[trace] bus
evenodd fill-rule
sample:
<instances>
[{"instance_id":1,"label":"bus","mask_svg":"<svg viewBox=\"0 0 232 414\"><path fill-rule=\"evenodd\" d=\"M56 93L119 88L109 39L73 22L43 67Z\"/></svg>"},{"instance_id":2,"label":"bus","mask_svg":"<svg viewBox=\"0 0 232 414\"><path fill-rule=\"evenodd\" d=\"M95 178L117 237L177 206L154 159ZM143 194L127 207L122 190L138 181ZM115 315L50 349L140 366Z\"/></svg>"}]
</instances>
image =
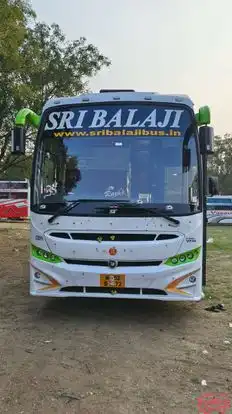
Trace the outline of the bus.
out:
<instances>
[{"instance_id":1,"label":"bus","mask_svg":"<svg viewBox=\"0 0 232 414\"><path fill-rule=\"evenodd\" d=\"M144 299L171 301L200 301L203 296L203 288L205 284L206 240L206 196L208 188L206 170L207 154L213 153L213 129L210 125L210 110L208 106L201 107L195 114L193 102L188 96L138 92L131 90L113 90L105 89L95 93L49 99L42 109L41 114L37 114L28 108L21 109L17 114L12 134L12 154L21 154L25 153L25 127L29 125L37 129L31 183L30 223L31 227L30 274L30 294L34 296L63 297L86 297ZM211 180L209 195L217 194Z\"/></svg>"},{"instance_id":2,"label":"bus","mask_svg":"<svg viewBox=\"0 0 232 414\"><path fill-rule=\"evenodd\" d=\"M208 197L207 200L207 219L209 224L232 224L232 195L218 195L216 196Z\"/></svg>"},{"instance_id":3,"label":"bus","mask_svg":"<svg viewBox=\"0 0 232 414\"><path fill-rule=\"evenodd\" d=\"M24 219L29 217L30 213L30 185L28 179L20 180L0 180L0 219Z\"/></svg>"}]
</instances>

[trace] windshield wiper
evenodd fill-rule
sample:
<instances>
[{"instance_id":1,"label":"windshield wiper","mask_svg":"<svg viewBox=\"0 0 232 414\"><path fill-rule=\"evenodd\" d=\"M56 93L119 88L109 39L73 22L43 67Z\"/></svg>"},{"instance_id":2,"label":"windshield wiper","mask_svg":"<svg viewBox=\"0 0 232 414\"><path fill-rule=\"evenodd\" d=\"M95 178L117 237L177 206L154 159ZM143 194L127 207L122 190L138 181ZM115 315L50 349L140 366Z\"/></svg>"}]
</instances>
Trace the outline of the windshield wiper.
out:
<instances>
[{"instance_id":1,"label":"windshield wiper","mask_svg":"<svg viewBox=\"0 0 232 414\"><path fill-rule=\"evenodd\" d=\"M66 213L76 207L81 201L82 200L77 200L72 202L73 201L68 202L60 208L48 219L48 223L52 223L57 217L65 213Z\"/></svg>"},{"instance_id":2,"label":"windshield wiper","mask_svg":"<svg viewBox=\"0 0 232 414\"><path fill-rule=\"evenodd\" d=\"M108 206L100 207L99 210L100 210L104 213L110 213L116 215L118 211L119 212L122 212L123 210L127 211L130 210L136 212L141 212L143 211L150 214L155 217L161 217L167 220L176 225L180 225L180 221L171 217L165 212L161 209L149 207L143 207L143 205L135 203L128 203L124 204L119 204Z\"/></svg>"},{"instance_id":3,"label":"windshield wiper","mask_svg":"<svg viewBox=\"0 0 232 414\"><path fill-rule=\"evenodd\" d=\"M112 210L112 214L116 214L116 213L124 210L128 211L129 210L136 212L145 212L150 214L155 217L161 217L176 225L180 224L179 220L175 219L171 217L165 212L161 209L149 207L145 207L142 205L135 203L122 203L116 204L110 203L110 205L96 207L94 211L100 211L104 213L110 213ZM79 199L72 201L66 201L66 204L57 210L48 220L49 223L52 223L55 219L61 215L65 214L70 211L81 203L84 202L105 202L109 203L109 200L91 199Z\"/></svg>"},{"instance_id":4,"label":"windshield wiper","mask_svg":"<svg viewBox=\"0 0 232 414\"><path fill-rule=\"evenodd\" d=\"M105 202L109 200L101 199L76 199L78 200L66 201L64 202L61 208L58 209L48 220L49 223L52 223L55 219L61 215L65 214L70 211L81 203L89 202L93 203L94 202Z\"/></svg>"}]
</instances>

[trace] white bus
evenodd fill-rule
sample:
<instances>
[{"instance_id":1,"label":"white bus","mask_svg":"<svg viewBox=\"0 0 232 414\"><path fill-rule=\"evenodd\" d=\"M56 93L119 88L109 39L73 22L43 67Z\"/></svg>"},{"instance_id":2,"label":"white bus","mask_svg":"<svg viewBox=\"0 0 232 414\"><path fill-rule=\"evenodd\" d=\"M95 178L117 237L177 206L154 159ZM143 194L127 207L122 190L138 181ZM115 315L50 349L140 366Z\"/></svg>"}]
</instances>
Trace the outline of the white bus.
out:
<instances>
[{"instance_id":1,"label":"white bus","mask_svg":"<svg viewBox=\"0 0 232 414\"><path fill-rule=\"evenodd\" d=\"M210 112L208 107L202 107L195 115L191 99L184 95L163 95L156 93L144 93L131 90L102 90L98 93L47 100L40 116L25 108L18 112L12 137L12 153L22 154L25 149L25 127L27 123L38 128L34 156L33 171L31 183L31 246L30 269L30 294L38 296L63 297L71 296L82 297L153 299L169 301L198 301L204 296L202 287L205 283L206 209L206 154L212 152L213 140L213 131L210 125Z\"/></svg>"}]
</instances>

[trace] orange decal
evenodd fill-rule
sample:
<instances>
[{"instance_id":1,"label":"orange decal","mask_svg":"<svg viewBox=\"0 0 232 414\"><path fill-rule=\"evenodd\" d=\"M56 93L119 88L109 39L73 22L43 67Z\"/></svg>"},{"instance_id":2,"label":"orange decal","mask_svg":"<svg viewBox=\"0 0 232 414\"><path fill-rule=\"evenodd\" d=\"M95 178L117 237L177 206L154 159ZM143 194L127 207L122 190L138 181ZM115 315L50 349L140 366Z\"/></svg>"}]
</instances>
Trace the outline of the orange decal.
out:
<instances>
[{"instance_id":1,"label":"orange decal","mask_svg":"<svg viewBox=\"0 0 232 414\"><path fill-rule=\"evenodd\" d=\"M182 290L181 291L179 287L178 289L178 286L181 282L195 274L199 269L196 270L192 272L182 276L177 279L174 280L167 285L165 289L166 290L171 293L176 293L185 295L189 295L192 296L189 293Z\"/></svg>"},{"instance_id":2,"label":"orange decal","mask_svg":"<svg viewBox=\"0 0 232 414\"><path fill-rule=\"evenodd\" d=\"M46 278L49 279L50 283L51 281L51 285L46 286L42 288L40 288L40 290L44 290L53 289L59 288L61 286L59 282L58 282L53 278L50 276L46 275Z\"/></svg>"},{"instance_id":3,"label":"orange decal","mask_svg":"<svg viewBox=\"0 0 232 414\"><path fill-rule=\"evenodd\" d=\"M36 266L32 265L33 269L34 269L45 276L51 283L52 284L43 287L38 290L42 290L55 289L61 287L61 284L56 280L52 277L48 275L43 272L38 268Z\"/></svg>"}]
</instances>

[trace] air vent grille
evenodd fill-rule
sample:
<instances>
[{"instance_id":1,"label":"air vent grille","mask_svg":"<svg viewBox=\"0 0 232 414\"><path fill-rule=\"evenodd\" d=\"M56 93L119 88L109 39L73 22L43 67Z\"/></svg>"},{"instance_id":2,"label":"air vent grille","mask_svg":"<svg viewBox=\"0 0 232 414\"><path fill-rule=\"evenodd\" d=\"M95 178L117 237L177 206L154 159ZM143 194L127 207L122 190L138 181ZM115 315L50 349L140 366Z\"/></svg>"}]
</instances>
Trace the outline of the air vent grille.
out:
<instances>
[{"instance_id":1,"label":"air vent grille","mask_svg":"<svg viewBox=\"0 0 232 414\"><path fill-rule=\"evenodd\" d=\"M53 232L49 235L54 238L64 239L81 240L89 241L108 242L136 242L155 241L153 240L160 241L169 240L174 239L180 237L175 234L164 233L156 235L157 234L134 234L136 233L127 234L123 233L121 234L115 233L117 234L107 233L109 234L103 233L89 233L69 232L71 233L65 232Z\"/></svg>"},{"instance_id":2,"label":"air vent grille","mask_svg":"<svg viewBox=\"0 0 232 414\"><path fill-rule=\"evenodd\" d=\"M109 267L109 262L106 260L88 260L82 259L84 260L78 259L79 260L74 259L70 259L66 258L68 259L62 259L68 264L80 265L87 266L98 266ZM159 266L162 262L163 261L159 261L155 260L156 261L118 261L117 267L140 267L155 266Z\"/></svg>"},{"instance_id":3,"label":"air vent grille","mask_svg":"<svg viewBox=\"0 0 232 414\"><path fill-rule=\"evenodd\" d=\"M111 294L112 292L112 288L94 287L96 286L90 287L85 287L73 286L69 286L60 289L61 293L62 292L85 293L88 294L88 293ZM147 289L131 288L127 287L129 288L122 288L117 290L118 295L119 294L126 294L124 295L131 294L144 296L149 295L155 295L159 296L168 294L165 291L157 289Z\"/></svg>"}]
</instances>

